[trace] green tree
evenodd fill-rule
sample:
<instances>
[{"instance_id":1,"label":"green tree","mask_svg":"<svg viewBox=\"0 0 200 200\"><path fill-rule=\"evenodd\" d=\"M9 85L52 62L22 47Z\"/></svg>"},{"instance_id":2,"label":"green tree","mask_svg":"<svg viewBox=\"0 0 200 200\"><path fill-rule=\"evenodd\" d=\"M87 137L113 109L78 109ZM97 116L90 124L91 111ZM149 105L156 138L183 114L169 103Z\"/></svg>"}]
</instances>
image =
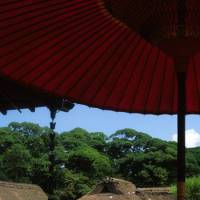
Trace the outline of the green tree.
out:
<instances>
[{"instance_id":1,"label":"green tree","mask_svg":"<svg viewBox=\"0 0 200 200\"><path fill-rule=\"evenodd\" d=\"M31 182L41 186L46 192L47 190L48 181L49 173L49 165L48 156L49 155L45 154L44 155L38 158L32 158L31 169L30 178Z\"/></svg>"},{"instance_id":2,"label":"green tree","mask_svg":"<svg viewBox=\"0 0 200 200\"><path fill-rule=\"evenodd\" d=\"M4 155L3 158L3 167L9 179L18 182L29 182L28 176L29 178L31 171L32 158L30 153L23 145L19 144L14 144L13 146L8 149L7 150Z\"/></svg>"},{"instance_id":3,"label":"green tree","mask_svg":"<svg viewBox=\"0 0 200 200\"><path fill-rule=\"evenodd\" d=\"M147 134L138 132L131 129L127 129L119 130L108 138L104 133L98 132L90 133L82 128L77 128L70 131L57 134L55 140L55 149L54 153L56 166L53 174L55 181L55 192L51 197L52 200L75 200L89 191L98 180L106 176L112 176L119 177L133 181L138 186L163 186L176 182L176 163L177 147L175 142L167 142L159 139L153 138ZM40 125L25 122L21 123L12 122L8 127L0 128L0 179L4 180L20 182L28 182L40 185L47 192L49 172L49 160L48 156L49 150L49 128L38 126ZM192 176L200 174L200 148L187 149L186 160L187 176Z\"/></svg>"},{"instance_id":4,"label":"green tree","mask_svg":"<svg viewBox=\"0 0 200 200\"><path fill-rule=\"evenodd\" d=\"M9 148L13 145L17 143L21 143L20 136L19 134L13 134L9 128L0 128L0 151L1 155Z\"/></svg>"},{"instance_id":5,"label":"green tree","mask_svg":"<svg viewBox=\"0 0 200 200\"><path fill-rule=\"evenodd\" d=\"M108 145L108 153L111 157L113 161L113 168L115 168L115 173L119 176L124 177L134 182L138 186L156 186L167 185L174 182L176 173L176 169L173 167L176 163L176 148L175 143L171 143L163 141L162 140L153 138L144 133L140 133L134 130L130 129L124 129L117 132L111 136Z\"/></svg>"},{"instance_id":6,"label":"green tree","mask_svg":"<svg viewBox=\"0 0 200 200\"><path fill-rule=\"evenodd\" d=\"M78 147L71 152L69 154L67 160L66 167L73 170L74 172L78 173L82 172L85 175L96 179L101 178L111 173L111 164L108 158L105 156L101 154L96 150L94 148L90 147L87 145L83 145L79 147Z\"/></svg>"},{"instance_id":7,"label":"green tree","mask_svg":"<svg viewBox=\"0 0 200 200\"><path fill-rule=\"evenodd\" d=\"M68 132L65 132L61 133L58 137L58 139L60 142L65 148L66 149L72 149L77 147L83 144L87 144L87 145L92 147L102 152L105 150L106 140L107 138L105 134L100 132L96 132L90 133L85 130L80 128L76 128Z\"/></svg>"},{"instance_id":8,"label":"green tree","mask_svg":"<svg viewBox=\"0 0 200 200\"><path fill-rule=\"evenodd\" d=\"M63 177L62 175L63 182L62 187L59 188L61 189L56 190L54 195L54 199L65 200L74 200L79 198L89 192L94 184L95 184L95 181L92 181L89 177L85 176L81 173L75 173L72 171L68 170L64 170Z\"/></svg>"}]
</instances>

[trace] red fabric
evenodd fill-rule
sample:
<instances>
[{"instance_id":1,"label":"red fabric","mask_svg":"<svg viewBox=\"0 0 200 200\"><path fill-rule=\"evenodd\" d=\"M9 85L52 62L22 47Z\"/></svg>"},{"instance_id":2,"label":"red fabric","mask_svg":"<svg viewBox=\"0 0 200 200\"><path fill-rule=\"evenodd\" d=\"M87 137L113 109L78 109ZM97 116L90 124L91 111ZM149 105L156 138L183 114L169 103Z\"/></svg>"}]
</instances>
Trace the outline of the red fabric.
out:
<instances>
[{"instance_id":1,"label":"red fabric","mask_svg":"<svg viewBox=\"0 0 200 200\"><path fill-rule=\"evenodd\" d=\"M156 47L145 40L138 34L118 20L112 17L110 13L104 7L103 1L99 0L53 0L49 1L39 0L30 1L24 0L17 1L11 0L2 0L0 3L0 74L4 75L29 87L55 95L62 98L66 98L71 101L105 109L109 109L119 111L160 114L165 113L172 114L177 112L177 87L176 78L173 65L173 60ZM187 113L200 113L200 67L200 56L195 56L191 61L188 68L187 87Z\"/></svg>"}]
</instances>

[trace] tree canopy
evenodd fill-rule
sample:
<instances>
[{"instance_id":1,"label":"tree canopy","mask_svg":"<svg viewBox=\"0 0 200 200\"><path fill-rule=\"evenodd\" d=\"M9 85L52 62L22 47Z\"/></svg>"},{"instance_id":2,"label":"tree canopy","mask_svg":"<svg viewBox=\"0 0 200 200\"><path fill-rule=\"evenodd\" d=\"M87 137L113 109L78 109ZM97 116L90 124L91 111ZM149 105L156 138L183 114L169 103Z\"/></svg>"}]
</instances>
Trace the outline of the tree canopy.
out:
<instances>
[{"instance_id":1,"label":"tree canopy","mask_svg":"<svg viewBox=\"0 0 200 200\"><path fill-rule=\"evenodd\" d=\"M141 187L154 186L167 186L173 184L176 180L176 154L177 150L176 143L165 141L152 137L146 133L142 133L132 129L127 129L119 130L110 136L100 132L90 133L82 128L77 128L72 130L56 134L56 144L55 151L56 165L54 177L55 181L55 192L51 199L70 200L74 200L88 192L97 182L106 176L110 176L122 178L129 180ZM49 142L49 128L26 122L20 123L13 122L6 127L0 128L0 180L32 183L40 185L46 192L48 187L49 167L49 161L48 156L49 150L48 146ZM200 175L200 148L187 149L186 164L188 177L193 176Z\"/></svg>"}]
</instances>

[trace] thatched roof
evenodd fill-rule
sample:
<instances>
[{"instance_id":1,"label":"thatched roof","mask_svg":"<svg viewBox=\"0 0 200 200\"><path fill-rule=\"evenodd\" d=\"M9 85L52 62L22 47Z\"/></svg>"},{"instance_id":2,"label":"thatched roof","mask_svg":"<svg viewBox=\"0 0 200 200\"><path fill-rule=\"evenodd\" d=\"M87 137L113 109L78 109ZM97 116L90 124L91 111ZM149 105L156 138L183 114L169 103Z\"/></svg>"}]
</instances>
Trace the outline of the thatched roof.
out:
<instances>
[{"instance_id":1,"label":"thatched roof","mask_svg":"<svg viewBox=\"0 0 200 200\"><path fill-rule=\"evenodd\" d=\"M130 182L119 179L108 179L110 180L103 181L96 186L93 191L79 199L80 200L151 200L173 200L173 198L171 194L170 193L170 189L168 188L140 188L136 189L135 185Z\"/></svg>"},{"instance_id":2,"label":"thatched roof","mask_svg":"<svg viewBox=\"0 0 200 200\"><path fill-rule=\"evenodd\" d=\"M119 179L108 179L110 180L105 180L98 184L94 189L94 190L87 195L83 197L80 199L78 200L104 200L108 199L117 200L139 200L139 198L135 195L136 191L136 189L135 185L130 182Z\"/></svg>"},{"instance_id":3,"label":"thatched roof","mask_svg":"<svg viewBox=\"0 0 200 200\"><path fill-rule=\"evenodd\" d=\"M111 179L107 179L98 184L90 194L110 193L117 194L121 194L126 195L124 194L134 193L136 192L136 188L135 185L130 182L121 179L109 178Z\"/></svg>"},{"instance_id":4,"label":"thatched roof","mask_svg":"<svg viewBox=\"0 0 200 200\"><path fill-rule=\"evenodd\" d=\"M39 186L28 184L21 184L5 182L0 182L0 200L48 200L48 198L47 196Z\"/></svg>"},{"instance_id":5,"label":"thatched roof","mask_svg":"<svg viewBox=\"0 0 200 200\"><path fill-rule=\"evenodd\" d=\"M118 195L110 193L110 194L108 193L106 194L87 195L83 197L80 199L78 200L141 200L140 198L135 195Z\"/></svg>"}]
</instances>

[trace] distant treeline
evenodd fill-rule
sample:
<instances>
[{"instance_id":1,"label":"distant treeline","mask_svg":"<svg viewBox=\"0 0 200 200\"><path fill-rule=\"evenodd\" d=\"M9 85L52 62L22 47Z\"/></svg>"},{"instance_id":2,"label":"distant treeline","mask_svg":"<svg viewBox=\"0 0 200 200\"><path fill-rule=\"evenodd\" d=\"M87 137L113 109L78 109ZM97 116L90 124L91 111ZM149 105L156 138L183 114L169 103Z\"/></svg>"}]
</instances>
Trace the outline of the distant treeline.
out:
<instances>
[{"instance_id":1,"label":"distant treeline","mask_svg":"<svg viewBox=\"0 0 200 200\"><path fill-rule=\"evenodd\" d=\"M88 192L100 180L106 176L117 177L132 181L137 186L141 187L168 186L176 182L176 157L177 147L175 142L169 142L154 138L146 134L130 129L124 129L118 131L109 137L101 132L88 133L85 129L77 128L71 131L60 133L56 135L55 144L55 148L56 168L54 173L55 189L55 193L51 198L57 200L74 200ZM7 181L24 182L38 184L47 192L49 176L49 128L30 123L19 123L13 122L8 125L8 127L0 128L0 180ZM187 169L187 176L190 177L200 175L200 148L195 148L191 149L187 149L186 163Z\"/></svg>"}]
</instances>

